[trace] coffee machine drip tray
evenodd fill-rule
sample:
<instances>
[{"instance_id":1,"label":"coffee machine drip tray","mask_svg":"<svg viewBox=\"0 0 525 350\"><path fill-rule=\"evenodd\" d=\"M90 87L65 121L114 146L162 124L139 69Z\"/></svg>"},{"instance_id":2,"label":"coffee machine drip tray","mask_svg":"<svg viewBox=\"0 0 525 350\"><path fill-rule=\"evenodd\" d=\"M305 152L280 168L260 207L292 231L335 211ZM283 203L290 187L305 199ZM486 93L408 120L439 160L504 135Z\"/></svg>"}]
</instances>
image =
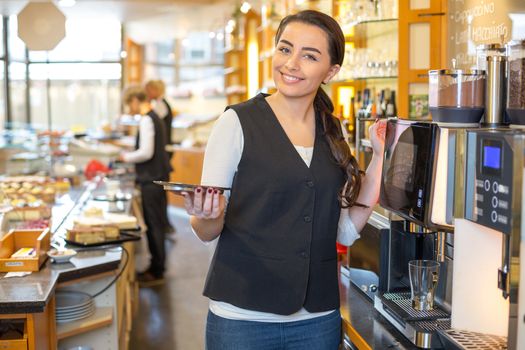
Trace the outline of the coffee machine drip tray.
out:
<instances>
[{"instance_id":1,"label":"coffee machine drip tray","mask_svg":"<svg viewBox=\"0 0 525 350\"><path fill-rule=\"evenodd\" d=\"M400 292L398 293L386 293L375 296L374 305L375 309L395 327L399 331L416 346L420 348L427 349L442 348L442 344L438 335L438 331L450 329L451 325L450 314L438 307L430 311L420 311L412 308L410 296L410 292Z\"/></svg>"},{"instance_id":2,"label":"coffee machine drip tray","mask_svg":"<svg viewBox=\"0 0 525 350\"><path fill-rule=\"evenodd\" d=\"M433 310L426 311L422 310L422 311L414 309L411 304L411 297L410 292L403 292L399 293L385 293L380 296L385 307L387 307L404 321L417 321L434 320L446 318L450 318L450 314L436 306Z\"/></svg>"},{"instance_id":3,"label":"coffee machine drip tray","mask_svg":"<svg viewBox=\"0 0 525 350\"><path fill-rule=\"evenodd\" d=\"M439 331L438 333L445 349L456 350L470 349L483 350L507 350L507 338L500 336L490 335L479 333L453 329Z\"/></svg>"}]
</instances>

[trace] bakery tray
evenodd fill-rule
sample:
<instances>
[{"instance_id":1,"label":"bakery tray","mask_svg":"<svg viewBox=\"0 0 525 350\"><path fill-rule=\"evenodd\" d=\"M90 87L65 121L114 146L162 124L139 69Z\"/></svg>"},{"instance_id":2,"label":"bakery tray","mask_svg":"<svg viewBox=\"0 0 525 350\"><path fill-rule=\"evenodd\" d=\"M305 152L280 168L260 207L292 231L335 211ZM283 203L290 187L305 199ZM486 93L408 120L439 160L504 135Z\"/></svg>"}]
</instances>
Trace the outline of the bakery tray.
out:
<instances>
[{"instance_id":1,"label":"bakery tray","mask_svg":"<svg viewBox=\"0 0 525 350\"><path fill-rule=\"evenodd\" d=\"M92 247L109 245L114 244L118 244L130 241L137 241L141 239L140 233L132 233L138 231L128 230L121 230L118 238L109 238L103 241L90 243L84 243L68 239L64 239L66 243L77 246L86 247Z\"/></svg>"}]
</instances>

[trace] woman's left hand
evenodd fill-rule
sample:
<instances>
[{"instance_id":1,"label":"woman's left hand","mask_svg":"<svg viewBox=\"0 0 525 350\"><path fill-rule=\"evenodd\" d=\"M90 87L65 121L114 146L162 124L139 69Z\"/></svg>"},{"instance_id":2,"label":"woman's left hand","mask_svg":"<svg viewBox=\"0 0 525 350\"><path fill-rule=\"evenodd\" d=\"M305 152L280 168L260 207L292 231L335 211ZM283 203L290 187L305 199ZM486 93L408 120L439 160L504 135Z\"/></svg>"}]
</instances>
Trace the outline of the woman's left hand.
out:
<instances>
[{"instance_id":1,"label":"woman's left hand","mask_svg":"<svg viewBox=\"0 0 525 350\"><path fill-rule=\"evenodd\" d=\"M374 124L369 127L369 133L373 150L374 155L382 157L383 156L385 140L386 130L387 122L386 124L386 119L378 119Z\"/></svg>"}]
</instances>

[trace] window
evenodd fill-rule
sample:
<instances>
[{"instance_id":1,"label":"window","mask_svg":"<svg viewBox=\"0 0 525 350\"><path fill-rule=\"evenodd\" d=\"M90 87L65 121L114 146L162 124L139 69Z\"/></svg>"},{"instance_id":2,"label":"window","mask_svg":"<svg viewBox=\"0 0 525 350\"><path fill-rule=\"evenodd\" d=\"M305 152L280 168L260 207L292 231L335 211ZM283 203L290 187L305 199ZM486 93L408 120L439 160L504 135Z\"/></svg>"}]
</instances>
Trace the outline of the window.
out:
<instances>
[{"instance_id":1,"label":"window","mask_svg":"<svg viewBox=\"0 0 525 350\"><path fill-rule=\"evenodd\" d=\"M89 128L95 128L105 122L113 120L120 114L120 90L121 68L119 63L35 63L30 65L30 76L31 84L30 93L32 124L38 128L42 128L48 124L48 93L50 106L51 120L53 128L78 130L79 131ZM46 83L49 78L49 85Z\"/></svg>"},{"instance_id":2,"label":"window","mask_svg":"<svg viewBox=\"0 0 525 350\"><path fill-rule=\"evenodd\" d=\"M38 128L47 128L49 117L53 128L82 131L86 129L99 127L103 122L110 122L118 117L120 113L121 73L120 53L121 49L121 27L119 22L114 20L85 19L66 20L66 30L67 36L59 43L55 49L48 52L36 51L29 51L30 107L31 123Z\"/></svg>"},{"instance_id":3,"label":"window","mask_svg":"<svg viewBox=\"0 0 525 350\"><path fill-rule=\"evenodd\" d=\"M222 91L224 86L223 47L223 41L218 39L215 35L211 36L209 32L192 32L183 41L170 41L145 44L145 62L144 79L162 79L166 84L168 97L187 96L194 94L201 94L205 91Z\"/></svg>"}]
</instances>

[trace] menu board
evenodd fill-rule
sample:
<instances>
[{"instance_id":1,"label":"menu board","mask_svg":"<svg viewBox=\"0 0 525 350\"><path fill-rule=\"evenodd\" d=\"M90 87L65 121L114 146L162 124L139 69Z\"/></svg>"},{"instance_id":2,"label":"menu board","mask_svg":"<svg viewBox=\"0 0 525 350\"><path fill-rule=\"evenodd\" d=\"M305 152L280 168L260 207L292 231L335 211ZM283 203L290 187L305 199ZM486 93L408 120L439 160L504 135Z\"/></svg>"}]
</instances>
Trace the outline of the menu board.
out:
<instances>
[{"instance_id":1,"label":"menu board","mask_svg":"<svg viewBox=\"0 0 525 350\"><path fill-rule=\"evenodd\" d=\"M446 67L451 67L451 59L456 59L457 68L474 68L476 64L476 47L481 44L498 43L502 44L515 39L525 39L525 0L448 0L448 61Z\"/></svg>"}]
</instances>

